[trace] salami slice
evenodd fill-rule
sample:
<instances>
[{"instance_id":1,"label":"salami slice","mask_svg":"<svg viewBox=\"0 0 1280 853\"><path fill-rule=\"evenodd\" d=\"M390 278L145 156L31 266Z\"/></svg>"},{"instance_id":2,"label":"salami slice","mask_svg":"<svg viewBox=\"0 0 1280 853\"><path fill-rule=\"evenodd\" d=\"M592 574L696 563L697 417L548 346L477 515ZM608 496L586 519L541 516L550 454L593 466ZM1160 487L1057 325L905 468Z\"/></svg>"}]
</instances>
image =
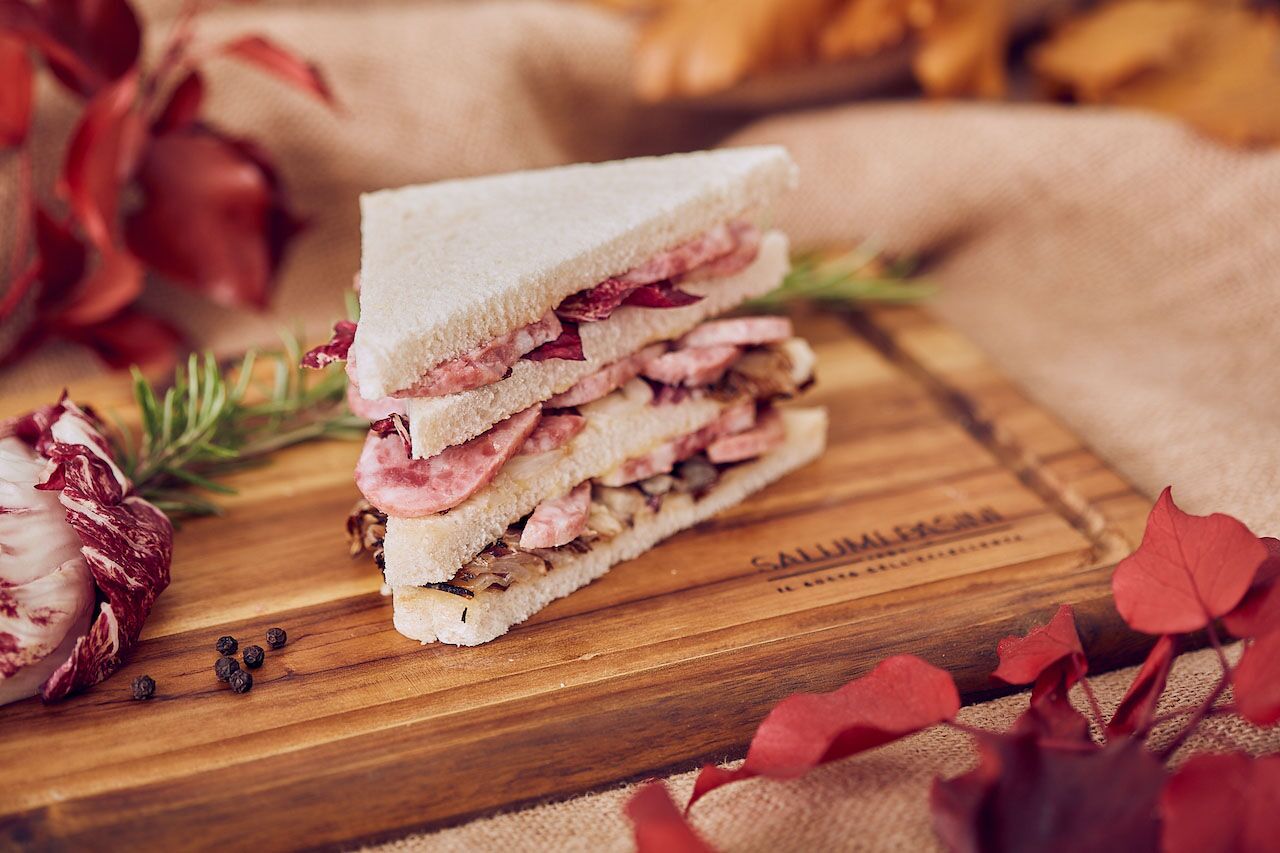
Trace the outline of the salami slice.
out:
<instances>
[{"instance_id":1,"label":"salami slice","mask_svg":"<svg viewBox=\"0 0 1280 853\"><path fill-rule=\"evenodd\" d=\"M751 429L756 421L756 405L754 400L745 400L726 407L715 420L700 429L668 441L642 456L628 460L599 479L600 484L608 486L622 486L653 476L670 472L676 464L702 450L722 436Z\"/></svg>"},{"instance_id":2,"label":"salami slice","mask_svg":"<svg viewBox=\"0 0 1280 853\"><path fill-rule=\"evenodd\" d=\"M598 371L583 378L564 392L549 399L546 403L548 407L561 408L581 405L602 398L637 376L647 363L664 352L666 347L662 344L653 344L602 368Z\"/></svg>"},{"instance_id":3,"label":"salami slice","mask_svg":"<svg viewBox=\"0 0 1280 853\"><path fill-rule=\"evenodd\" d=\"M752 223L739 221L729 224L737 243L736 247L727 254L691 269L681 280L685 282L708 280L727 277L737 273L749 266L758 255L762 239L762 234L759 228Z\"/></svg>"},{"instance_id":4,"label":"salami slice","mask_svg":"<svg viewBox=\"0 0 1280 853\"><path fill-rule=\"evenodd\" d=\"M671 351L648 362L641 371L645 376L668 385L701 386L717 381L742 352L738 347L730 345L704 347L693 347Z\"/></svg>"},{"instance_id":5,"label":"salami slice","mask_svg":"<svg viewBox=\"0 0 1280 853\"><path fill-rule=\"evenodd\" d=\"M586 426L586 418L578 414L558 414L543 416L534 431L522 444L517 455L532 455L546 453L563 446L575 437Z\"/></svg>"},{"instance_id":6,"label":"salami slice","mask_svg":"<svg viewBox=\"0 0 1280 853\"><path fill-rule=\"evenodd\" d=\"M393 414L407 415L407 404L402 400L390 397L385 397L374 400L368 400L361 396L357 387L354 382L349 382L346 397L349 409L357 417L371 421L379 420Z\"/></svg>"},{"instance_id":7,"label":"salami slice","mask_svg":"<svg viewBox=\"0 0 1280 853\"><path fill-rule=\"evenodd\" d=\"M719 464L737 462L757 457L781 445L785 439L785 429L780 413L775 410L771 410L759 420L756 426L746 430L718 438L707 447L707 457L711 462Z\"/></svg>"},{"instance_id":8,"label":"salami slice","mask_svg":"<svg viewBox=\"0 0 1280 853\"><path fill-rule=\"evenodd\" d=\"M681 342L682 347L706 347L722 345L749 346L773 343L788 339L794 335L790 318L775 316L762 316L722 319L703 323L685 335Z\"/></svg>"},{"instance_id":9,"label":"salami slice","mask_svg":"<svg viewBox=\"0 0 1280 853\"><path fill-rule=\"evenodd\" d=\"M521 549L555 548L566 544L579 536L585 528L588 520L591 497L591 485L589 481L581 484L565 495L554 499L546 500L539 504L526 522L519 541Z\"/></svg>"},{"instance_id":10,"label":"salami slice","mask_svg":"<svg viewBox=\"0 0 1280 853\"><path fill-rule=\"evenodd\" d=\"M408 388L394 393L395 397L437 397L485 386L501 380L522 356L561 336L563 329L559 320L550 310L536 322L510 332L454 358L442 362L425 373L419 381Z\"/></svg>"},{"instance_id":11,"label":"salami slice","mask_svg":"<svg viewBox=\"0 0 1280 853\"><path fill-rule=\"evenodd\" d=\"M455 507L489 483L508 460L513 456L536 427L541 417L541 405L535 405L502 421L485 433L463 444L450 447L428 459L412 460L403 441L397 436L381 437L371 432L366 441L355 471L356 484L367 500L388 515L411 518L429 515Z\"/></svg>"}]
</instances>

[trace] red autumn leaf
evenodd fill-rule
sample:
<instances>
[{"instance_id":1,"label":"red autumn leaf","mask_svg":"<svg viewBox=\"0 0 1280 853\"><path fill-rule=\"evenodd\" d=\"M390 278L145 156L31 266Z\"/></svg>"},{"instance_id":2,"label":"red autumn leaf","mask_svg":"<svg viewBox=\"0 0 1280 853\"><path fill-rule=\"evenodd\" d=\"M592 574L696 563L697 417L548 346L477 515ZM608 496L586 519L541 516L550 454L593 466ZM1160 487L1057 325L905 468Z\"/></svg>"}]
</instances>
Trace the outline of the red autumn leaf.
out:
<instances>
[{"instance_id":1,"label":"red autumn leaf","mask_svg":"<svg viewBox=\"0 0 1280 853\"><path fill-rule=\"evenodd\" d=\"M40 306L45 307L59 304L71 294L76 284L83 279L87 266L87 253L85 245L72 231L71 223L55 220L44 209L37 208L35 216L35 235L41 287L38 299Z\"/></svg>"},{"instance_id":2,"label":"red autumn leaf","mask_svg":"<svg viewBox=\"0 0 1280 853\"><path fill-rule=\"evenodd\" d=\"M1233 674L1235 704L1239 715L1258 725L1270 725L1280 720L1280 630L1274 630L1254 640L1248 645Z\"/></svg>"},{"instance_id":3,"label":"red autumn leaf","mask_svg":"<svg viewBox=\"0 0 1280 853\"><path fill-rule=\"evenodd\" d=\"M710 764L704 767L697 779L689 805L724 784L757 776L785 779L798 777L817 766L879 746L953 717L960 707L959 695L950 674L914 656L900 655L886 659L865 676L827 694L794 694L776 705L756 731L744 763L737 770L727 771Z\"/></svg>"},{"instance_id":4,"label":"red autumn leaf","mask_svg":"<svg viewBox=\"0 0 1280 853\"><path fill-rule=\"evenodd\" d=\"M1236 637L1247 637L1258 636L1271 630L1280 629L1280 582L1280 540L1265 536L1261 541L1269 554L1259 566L1249 590L1239 605L1223 617L1223 625Z\"/></svg>"},{"instance_id":5,"label":"red autumn leaf","mask_svg":"<svg viewBox=\"0 0 1280 853\"><path fill-rule=\"evenodd\" d=\"M1067 747L1093 744L1089 720L1071 704L1069 697L1070 687L1075 681L1067 667L1060 664L1052 666L1037 678L1031 694L1029 709L1019 717L1013 728L1014 733L1032 734L1043 744Z\"/></svg>"},{"instance_id":6,"label":"red autumn leaf","mask_svg":"<svg viewBox=\"0 0 1280 853\"><path fill-rule=\"evenodd\" d=\"M39 259L33 259L24 270L9 282L7 287L0 299L0 323L7 319L21 306L33 287L39 281Z\"/></svg>"},{"instance_id":7,"label":"red autumn leaf","mask_svg":"<svg viewBox=\"0 0 1280 853\"><path fill-rule=\"evenodd\" d=\"M11 148L20 146L26 138L31 123L34 74L26 42L16 37L0 31L0 148Z\"/></svg>"},{"instance_id":8,"label":"red autumn leaf","mask_svg":"<svg viewBox=\"0 0 1280 853\"><path fill-rule=\"evenodd\" d=\"M1087 661L1075 626L1073 610L1070 605L1062 605L1047 625L1033 629L1024 637L1006 637L999 642L996 650L1001 663L992 675L1010 684L1029 684L1035 682L1043 672L1063 662L1068 672L1074 674L1067 686L1075 683L1087 670Z\"/></svg>"},{"instance_id":9,"label":"red autumn leaf","mask_svg":"<svg viewBox=\"0 0 1280 853\"><path fill-rule=\"evenodd\" d=\"M1162 849L1167 853L1226 853L1274 849L1280 833L1280 755L1257 758L1236 753L1219 755L1199 755L1191 758L1173 776L1166 785L1159 804L1163 826Z\"/></svg>"},{"instance_id":10,"label":"red autumn leaf","mask_svg":"<svg viewBox=\"0 0 1280 853\"><path fill-rule=\"evenodd\" d=\"M1065 749L1043 745L1032 732L1009 734L991 734L980 737L980 764L975 770L949 781L936 780L930 796L935 830L947 848L954 851L1003 850L1049 850L1130 851L1155 850L1160 835L1155 806L1166 776L1160 762L1136 739L1122 739L1095 749Z\"/></svg>"},{"instance_id":11,"label":"red autumn leaf","mask_svg":"<svg viewBox=\"0 0 1280 853\"><path fill-rule=\"evenodd\" d=\"M227 42L220 50L228 55L247 62L295 87L312 94L331 107L337 104L332 92L317 66L303 60L287 49L261 36L246 36Z\"/></svg>"},{"instance_id":12,"label":"red autumn leaf","mask_svg":"<svg viewBox=\"0 0 1280 853\"><path fill-rule=\"evenodd\" d=\"M191 71L175 86L166 105L151 127L156 135L187 129L195 123L204 98L205 88L202 76L196 71Z\"/></svg>"},{"instance_id":13,"label":"red autumn leaf","mask_svg":"<svg viewBox=\"0 0 1280 853\"><path fill-rule=\"evenodd\" d=\"M1267 551L1243 523L1223 513L1197 517L1183 512L1174 504L1169 487L1165 489L1150 513L1141 546L1119 563L1113 575L1112 584L1116 607L1130 628L1150 634L1183 633L1203 629L1214 619L1231 611L1241 601Z\"/></svg>"},{"instance_id":14,"label":"red autumn leaf","mask_svg":"<svg viewBox=\"0 0 1280 853\"><path fill-rule=\"evenodd\" d=\"M122 188L135 166L145 130L133 107L137 93L137 75L129 74L90 100L72 136L68 148L61 181L75 217L92 243L103 251L115 245L115 222Z\"/></svg>"},{"instance_id":15,"label":"red autumn leaf","mask_svg":"<svg viewBox=\"0 0 1280 853\"><path fill-rule=\"evenodd\" d=\"M625 806L625 812L633 824L637 853L713 853L713 848L697 836L671 798L666 788L660 783L654 782L643 785L634 793Z\"/></svg>"},{"instance_id":16,"label":"red autumn leaf","mask_svg":"<svg viewBox=\"0 0 1280 853\"><path fill-rule=\"evenodd\" d=\"M154 138L138 171L138 183L144 198L142 206L126 219L126 239L132 252L158 273L187 286L223 305L265 307L285 245L299 226L285 207L278 182L249 147L196 127Z\"/></svg>"},{"instance_id":17,"label":"red autumn leaf","mask_svg":"<svg viewBox=\"0 0 1280 853\"><path fill-rule=\"evenodd\" d=\"M137 65L141 43L141 31L138 20L128 0L44 0L44 25L51 37L82 61L76 64L66 63L61 52L48 54L47 58L54 73L69 88L83 95L93 95L109 83L120 79Z\"/></svg>"},{"instance_id":18,"label":"red autumn leaf","mask_svg":"<svg viewBox=\"0 0 1280 853\"><path fill-rule=\"evenodd\" d=\"M1165 687L1170 669L1178 652L1178 642L1176 637L1167 635L1160 638L1150 652L1120 703L1107 726L1107 735L1125 735L1140 731L1145 731L1151 722L1160 697Z\"/></svg>"},{"instance_id":19,"label":"red autumn leaf","mask_svg":"<svg viewBox=\"0 0 1280 853\"><path fill-rule=\"evenodd\" d=\"M182 333L162 319L131 309L127 309L101 323L77 331L71 338L90 348L112 368L121 369L135 364L145 369L171 370L183 341Z\"/></svg>"},{"instance_id":20,"label":"red autumn leaf","mask_svg":"<svg viewBox=\"0 0 1280 853\"><path fill-rule=\"evenodd\" d=\"M69 328L88 328L107 321L133 302L142 291L143 269L137 259L127 252L108 247L100 253L96 267L79 282L72 295L56 313L54 323L65 330Z\"/></svg>"}]
</instances>

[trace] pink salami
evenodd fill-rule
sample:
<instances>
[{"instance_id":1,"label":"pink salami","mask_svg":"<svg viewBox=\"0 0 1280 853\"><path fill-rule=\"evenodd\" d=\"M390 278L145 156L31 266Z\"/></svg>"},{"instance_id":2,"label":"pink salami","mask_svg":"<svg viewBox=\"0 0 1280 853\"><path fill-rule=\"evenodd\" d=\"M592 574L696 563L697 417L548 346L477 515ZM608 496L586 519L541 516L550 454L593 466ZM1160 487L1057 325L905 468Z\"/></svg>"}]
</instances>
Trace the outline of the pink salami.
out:
<instances>
[{"instance_id":1,"label":"pink salami","mask_svg":"<svg viewBox=\"0 0 1280 853\"><path fill-rule=\"evenodd\" d=\"M602 368L598 371L583 378L564 392L549 399L545 404L550 408L561 408L582 405L604 397L639 374L643 367L651 360L662 354L666 350L664 344L652 344L627 357L619 360Z\"/></svg>"},{"instance_id":2,"label":"pink salami","mask_svg":"<svg viewBox=\"0 0 1280 853\"><path fill-rule=\"evenodd\" d=\"M621 281L637 286L665 280L681 275L699 266L732 253L739 243L733 229L725 222L710 229L697 237L671 249L657 254L641 265L618 277Z\"/></svg>"},{"instance_id":3,"label":"pink salami","mask_svg":"<svg viewBox=\"0 0 1280 853\"><path fill-rule=\"evenodd\" d=\"M737 242L736 247L727 254L691 269L681 280L687 282L724 278L737 273L749 266L758 256L763 234L753 223L739 221L729 225Z\"/></svg>"},{"instance_id":4,"label":"pink salami","mask_svg":"<svg viewBox=\"0 0 1280 853\"><path fill-rule=\"evenodd\" d=\"M715 420L700 429L668 441L646 454L626 461L620 466L599 479L602 484L608 486L621 486L671 471L677 463L697 453L722 436L751 429L756 421L756 401L748 400L727 406Z\"/></svg>"},{"instance_id":5,"label":"pink salami","mask_svg":"<svg viewBox=\"0 0 1280 853\"><path fill-rule=\"evenodd\" d=\"M356 484L367 500L388 515L413 518L429 515L455 507L489 483L535 429L541 417L541 405L535 405L502 421L483 434L463 444L450 447L428 459L412 460L403 441L397 436L381 437L372 432L367 438L355 471Z\"/></svg>"},{"instance_id":6,"label":"pink salami","mask_svg":"<svg viewBox=\"0 0 1280 853\"><path fill-rule=\"evenodd\" d=\"M681 342L681 346L689 348L725 345L743 346L762 345L786 340L793 335L792 323L789 318L776 316L761 316L723 319L706 322L687 333Z\"/></svg>"},{"instance_id":7,"label":"pink salami","mask_svg":"<svg viewBox=\"0 0 1280 853\"><path fill-rule=\"evenodd\" d=\"M533 432L522 444L517 455L534 455L549 452L563 446L575 437L586 426L586 418L577 414L544 415Z\"/></svg>"},{"instance_id":8,"label":"pink salami","mask_svg":"<svg viewBox=\"0 0 1280 853\"><path fill-rule=\"evenodd\" d=\"M524 549L553 548L561 546L578 537L586 527L589 514L591 495L591 482L584 482L565 495L554 499L546 500L539 504L526 522L519 541L520 547Z\"/></svg>"},{"instance_id":9,"label":"pink salami","mask_svg":"<svg viewBox=\"0 0 1280 853\"><path fill-rule=\"evenodd\" d=\"M696 347L674 350L649 361L641 371L645 376L668 385L700 386L712 383L719 379L740 354L739 348L731 345Z\"/></svg>"},{"instance_id":10,"label":"pink salami","mask_svg":"<svg viewBox=\"0 0 1280 853\"><path fill-rule=\"evenodd\" d=\"M437 397L485 386L501 380L521 357L543 345L560 337L563 330L559 319L550 311L534 323L517 329L456 357L442 362L425 373L417 383L392 395L396 397Z\"/></svg>"},{"instance_id":11,"label":"pink salami","mask_svg":"<svg viewBox=\"0 0 1280 853\"><path fill-rule=\"evenodd\" d=\"M357 387L354 382L349 382L346 397L348 406L352 413L360 418L372 421L379 420L393 414L407 415L406 403L402 400L390 397L385 397L374 400L368 400L361 396Z\"/></svg>"},{"instance_id":12,"label":"pink salami","mask_svg":"<svg viewBox=\"0 0 1280 853\"><path fill-rule=\"evenodd\" d=\"M781 445L785 439L785 429L780 413L773 409L760 419L755 427L718 438L707 447L707 457L711 462L719 464L736 462L757 457Z\"/></svg>"}]
</instances>

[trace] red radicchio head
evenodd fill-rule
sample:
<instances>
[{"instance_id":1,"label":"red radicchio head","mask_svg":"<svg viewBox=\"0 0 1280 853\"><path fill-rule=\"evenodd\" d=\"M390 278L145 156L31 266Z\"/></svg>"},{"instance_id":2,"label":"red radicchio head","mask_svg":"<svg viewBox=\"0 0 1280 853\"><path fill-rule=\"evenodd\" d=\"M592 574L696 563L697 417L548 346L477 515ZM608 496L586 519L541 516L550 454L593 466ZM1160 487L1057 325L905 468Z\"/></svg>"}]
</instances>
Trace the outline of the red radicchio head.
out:
<instances>
[{"instance_id":1,"label":"red radicchio head","mask_svg":"<svg viewBox=\"0 0 1280 853\"><path fill-rule=\"evenodd\" d=\"M174 531L168 518L149 502L130 494L131 484L115 463L96 419L64 398L58 403L0 424L0 615L0 705L38 692L45 701L53 701L100 682L114 672L136 644L144 622L156 597L168 584Z\"/></svg>"}]
</instances>

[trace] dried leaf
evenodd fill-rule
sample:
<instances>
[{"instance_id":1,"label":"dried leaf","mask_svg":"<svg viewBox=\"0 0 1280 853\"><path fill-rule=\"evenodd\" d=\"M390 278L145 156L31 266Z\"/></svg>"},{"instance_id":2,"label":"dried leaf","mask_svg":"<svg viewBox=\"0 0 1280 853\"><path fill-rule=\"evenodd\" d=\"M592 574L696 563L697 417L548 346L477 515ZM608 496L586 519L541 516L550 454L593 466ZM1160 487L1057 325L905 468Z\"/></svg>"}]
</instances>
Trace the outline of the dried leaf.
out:
<instances>
[{"instance_id":1,"label":"dried leaf","mask_svg":"<svg viewBox=\"0 0 1280 853\"><path fill-rule=\"evenodd\" d=\"M1226 853L1274 849L1280 830L1280 756L1257 758L1238 753L1219 755L1200 755L1190 758L1169 780L1161 796L1159 805L1162 822L1162 848L1165 853Z\"/></svg>"},{"instance_id":2,"label":"dried leaf","mask_svg":"<svg viewBox=\"0 0 1280 853\"><path fill-rule=\"evenodd\" d=\"M1178 638L1171 636L1162 636L1150 652L1109 722L1106 731L1109 736L1124 735L1145 731L1151 722L1160 697L1165 687L1170 669L1178 652Z\"/></svg>"},{"instance_id":3,"label":"dried leaf","mask_svg":"<svg viewBox=\"0 0 1280 853\"><path fill-rule=\"evenodd\" d=\"M1239 715L1258 725L1270 725L1280 720L1280 630L1273 630L1249 643L1233 674L1235 704Z\"/></svg>"},{"instance_id":4,"label":"dried leaf","mask_svg":"<svg viewBox=\"0 0 1280 853\"><path fill-rule=\"evenodd\" d=\"M89 347L109 366L115 369L123 369L135 365L143 369L172 370L184 340L182 333L163 319L132 309L126 309L104 322L79 330L71 337L78 342Z\"/></svg>"},{"instance_id":5,"label":"dried leaf","mask_svg":"<svg viewBox=\"0 0 1280 853\"><path fill-rule=\"evenodd\" d=\"M220 49L223 53L249 63L291 85L311 94L330 106L336 106L334 95L317 66L301 59L289 50L262 36L245 36L229 42Z\"/></svg>"},{"instance_id":6,"label":"dried leaf","mask_svg":"<svg viewBox=\"0 0 1280 853\"><path fill-rule=\"evenodd\" d=\"M71 295L76 284L82 280L86 272L88 257L85 245L75 234L70 223L56 220L41 208L37 208L35 216L35 232L40 285L39 303L43 308L58 305Z\"/></svg>"},{"instance_id":7,"label":"dried leaf","mask_svg":"<svg viewBox=\"0 0 1280 853\"><path fill-rule=\"evenodd\" d=\"M0 107L0 148L12 148L20 146L25 140L31 123L34 75L33 68L26 43L17 37L0 32Z\"/></svg>"},{"instance_id":8,"label":"dried leaf","mask_svg":"<svg viewBox=\"0 0 1280 853\"><path fill-rule=\"evenodd\" d=\"M83 95L93 95L110 83L119 80L135 67L139 56L141 33L139 22L128 0L44 0L45 26L54 39L82 61L74 65L65 62L61 53L49 54L47 58L54 73L69 88Z\"/></svg>"},{"instance_id":9,"label":"dried leaf","mask_svg":"<svg viewBox=\"0 0 1280 853\"><path fill-rule=\"evenodd\" d=\"M1006 91L1005 50L1008 38L1008 21L1007 0L949 0L937 4L937 10L931 21L920 30L918 47L912 61L914 74L925 92L934 96L953 97L957 96L1000 97Z\"/></svg>"},{"instance_id":10,"label":"dried leaf","mask_svg":"<svg viewBox=\"0 0 1280 853\"><path fill-rule=\"evenodd\" d=\"M191 71L175 86L163 110L152 126L152 132L158 135L186 129L195 124L204 99L205 87L202 77L198 71Z\"/></svg>"},{"instance_id":11,"label":"dried leaf","mask_svg":"<svg viewBox=\"0 0 1280 853\"><path fill-rule=\"evenodd\" d=\"M949 781L936 780L930 796L935 830L948 849L955 851L1004 850L1155 850L1160 836L1155 804L1165 779L1163 767L1137 740L1125 738L1092 750L1058 748L1043 745L1032 732L980 736L980 764L975 770Z\"/></svg>"},{"instance_id":12,"label":"dried leaf","mask_svg":"<svg viewBox=\"0 0 1280 853\"><path fill-rule=\"evenodd\" d=\"M115 245L114 226L122 187L133 170L144 131L141 121L134 109L138 79L135 74L128 74L116 83L103 90L90 101L72 135L68 148L62 176L62 186L77 220L92 243L104 251Z\"/></svg>"},{"instance_id":13,"label":"dried leaf","mask_svg":"<svg viewBox=\"0 0 1280 853\"><path fill-rule=\"evenodd\" d=\"M1061 663L1066 663L1066 671L1071 675L1069 687L1087 672L1087 661L1075 626L1073 610L1069 605L1062 605L1047 625L1033 629L1024 637L1007 637L998 642L997 651L1000 662L992 676L1011 684L1029 684L1034 682L1047 670Z\"/></svg>"},{"instance_id":14,"label":"dried leaf","mask_svg":"<svg viewBox=\"0 0 1280 853\"><path fill-rule=\"evenodd\" d=\"M1112 586L1117 609L1130 627L1151 634L1176 634L1202 629L1214 619L1228 613L1241 601L1266 553L1266 548L1241 522L1227 515L1192 516L1179 510L1166 487L1150 513L1140 547L1119 563L1113 575Z\"/></svg>"},{"instance_id":15,"label":"dried leaf","mask_svg":"<svg viewBox=\"0 0 1280 853\"><path fill-rule=\"evenodd\" d=\"M658 782L651 782L640 787L626 803L625 812L633 824L637 853L713 853L714 849L700 838L692 829L664 786Z\"/></svg>"},{"instance_id":16,"label":"dried leaf","mask_svg":"<svg viewBox=\"0 0 1280 853\"><path fill-rule=\"evenodd\" d=\"M1269 554L1260 565L1248 591L1239 605L1223 617L1223 625L1236 637L1255 637L1280 628L1280 547L1280 540L1265 536L1261 541Z\"/></svg>"},{"instance_id":17,"label":"dried leaf","mask_svg":"<svg viewBox=\"0 0 1280 853\"><path fill-rule=\"evenodd\" d=\"M751 743L746 760L738 769L729 771L707 764L699 774L690 801L690 805L712 790L729 783L757 776L785 779L798 777L819 765L871 749L951 718L960 707L958 692L950 674L914 656L902 655L886 659L867 675L826 694L794 694L778 704L762 722Z\"/></svg>"},{"instance_id":18,"label":"dried leaf","mask_svg":"<svg viewBox=\"0 0 1280 853\"><path fill-rule=\"evenodd\" d=\"M229 307L265 306L285 246L298 227L285 205L275 178L244 145L198 128L161 135L149 145L137 176L144 203L126 219L126 237L131 251L157 272Z\"/></svg>"}]
</instances>

